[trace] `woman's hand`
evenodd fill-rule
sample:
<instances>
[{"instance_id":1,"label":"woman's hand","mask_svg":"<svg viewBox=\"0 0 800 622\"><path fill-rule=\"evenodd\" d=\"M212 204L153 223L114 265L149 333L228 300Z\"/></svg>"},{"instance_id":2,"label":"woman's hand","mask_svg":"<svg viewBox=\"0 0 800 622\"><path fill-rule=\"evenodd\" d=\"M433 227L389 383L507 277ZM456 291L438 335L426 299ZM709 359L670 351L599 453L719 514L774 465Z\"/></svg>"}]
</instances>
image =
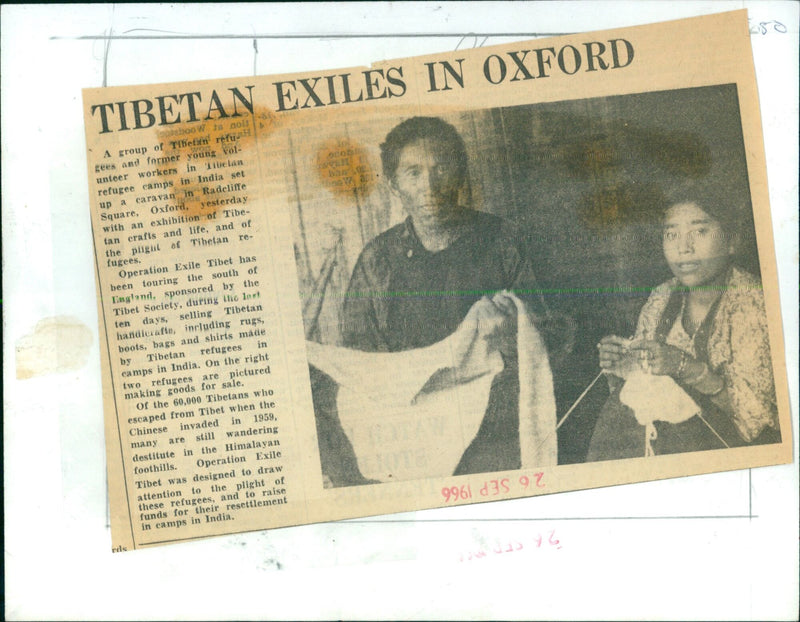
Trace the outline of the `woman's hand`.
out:
<instances>
[{"instance_id":1,"label":"woman's hand","mask_svg":"<svg viewBox=\"0 0 800 622\"><path fill-rule=\"evenodd\" d=\"M683 384L690 386L700 393L714 397L717 404L724 409L730 409L724 376L710 369L708 364L688 354L679 348L658 342L645 340L632 344L631 349L639 355L641 368L655 375L668 375Z\"/></svg>"},{"instance_id":2,"label":"woman's hand","mask_svg":"<svg viewBox=\"0 0 800 622\"><path fill-rule=\"evenodd\" d=\"M643 340L631 344L630 349L638 356L640 365L643 370L654 375L667 375L677 379L685 369L690 357L682 350L676 347L655 341Z\"/></svg>"},{"instance_id":3,"label":"woman's hand","mask_svg":"<svg viewBox=\"0 0 800 622\"><path fill-rule=\"evenodd\" d=\"M598 345L599 363L600 367L605 371L621 378L625 378L629 372L636 368L638 364L634 356L630 351L630 346L631 340L615 335L610 335L601 339Z\"/></svg>"}]
</instances>

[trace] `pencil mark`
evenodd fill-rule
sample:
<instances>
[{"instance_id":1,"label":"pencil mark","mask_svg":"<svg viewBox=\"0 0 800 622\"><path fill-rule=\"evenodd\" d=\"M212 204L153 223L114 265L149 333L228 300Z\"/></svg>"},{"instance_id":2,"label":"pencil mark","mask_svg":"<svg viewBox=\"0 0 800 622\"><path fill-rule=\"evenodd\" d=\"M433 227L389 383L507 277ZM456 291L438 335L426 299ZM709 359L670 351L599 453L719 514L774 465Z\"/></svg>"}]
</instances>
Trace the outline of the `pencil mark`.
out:
<instances>
[{"instance_id":1,"label":"pencil mark","mask_svg":"<svg viewBox=\"0 0 800 622\"><path fill-rule=\"evenodd\" d=\"M588 517L536 517L514 518L447 519L417 519L375 520L351 520L341 521L341 523L449 523L457 522L462 523L479 522L529 522L552 521L585 521L624 520L669 520L742 519L758 518L757 514L752 516L744 515L720 515L668 516L610 516Z\"/></svg>"},{"instance_id":2,"label":"pencil mark","mask_svg":"<svg viewBox=\"0 0 800 622\"><path fill-rule=\"evenodd\" d=\"M785 34L788 30L784 24L776 20L771 20L754 23L752 19L748 18L749 33L752 35L765 35L773 32L781 34Z\"/></svg>"},{"instance_id":3,"label":"pencil mark","mask_svg":"<svg viewBox=\"0 0 800 622\"><path fill-rule=\"evenodd\" d=\"M108 71L108 60L111 42L113 35L113 28L108 30L109 36L105 40L103 56L102 81L102 87L104 88L108 86L107 77Z\"/></svg>"},{"instance_id":4,"label":"pencil mark","mask_svg":"<svg viewBox=\"0 0 800 622\"><path fill-rule=\"evenodd\" d=\"M175 31L162 29L146 28L135 28L123 31L123 35L136 32L149 32L160 33L168 35L174 34L175 35L186 34L179 31Z\"/></svg>"},{"instance_id":5,"label":"pencil mark","mask_svg":"<svg viewBox=\"0 0 800 622\"><path fill-rule=\"evenodd\" d=\"M111 41L114 37L113 32L114 5L112 3L111 10L111 24L108 30L103 32L106 35L103 56L103 66L102 87L104 88L108 86L108 61L110 50Z\"/></svg>"},{"instance_id":6,"label":"pencil mark","mask_svg":"<svg viewBox=\"0 0 800 622\"><path fill-rule=\"evenodd\" d=\"M467 39L467 38L472 37L472 48L478 48L483 46L489 38L489 35L483 36L483 40L479 41L479 36L474 33L469 33L462 36L459 41L455 48L456 52L461 46Z\"/></svg>"},{"instance_id":7,"label":"pencil mark","mask_svg":"<svg viewBox=\"0 0 800 622\"><path fill-rule=\"evenodd\" d=\"M505 32L471 33L464 35L457 33L432 32L400 33L361 33L307 34L303 33L291 34L216 34L188 34L166 31L154 31L169 33L154 35L129 35L125 33L143 30L149 31L153 29L134 29L119 35L112 34L68 36L52 35L49 40L95 40L118 39L132 40L185 39L275 39L316 39L327 40L350 39L411 38L451 38L468 36L481 37L510 37L537 38L561 36L575 33L555 32Z\"/></svg>"}]
</instances>

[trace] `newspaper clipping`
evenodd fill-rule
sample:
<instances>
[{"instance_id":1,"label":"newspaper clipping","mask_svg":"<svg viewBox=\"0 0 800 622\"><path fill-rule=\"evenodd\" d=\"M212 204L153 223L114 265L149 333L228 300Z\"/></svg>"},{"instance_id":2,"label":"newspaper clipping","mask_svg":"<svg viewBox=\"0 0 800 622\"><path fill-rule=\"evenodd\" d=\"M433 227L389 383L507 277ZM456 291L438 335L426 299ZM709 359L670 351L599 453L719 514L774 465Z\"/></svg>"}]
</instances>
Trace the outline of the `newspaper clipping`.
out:
<instances>
[{"instance_id":1,"label":"newspaper clipping","mask_svg":"<svg viewBox=\"0 0 800 622\"><path fill-rule=\"evenodd\" d=\"M113 551L120 551L228 533L532 495L788 462L792 454L787 388L762 137L746 11L378 63L366 68L83 91L101 342Z\"/></svg>"}]
</instances>

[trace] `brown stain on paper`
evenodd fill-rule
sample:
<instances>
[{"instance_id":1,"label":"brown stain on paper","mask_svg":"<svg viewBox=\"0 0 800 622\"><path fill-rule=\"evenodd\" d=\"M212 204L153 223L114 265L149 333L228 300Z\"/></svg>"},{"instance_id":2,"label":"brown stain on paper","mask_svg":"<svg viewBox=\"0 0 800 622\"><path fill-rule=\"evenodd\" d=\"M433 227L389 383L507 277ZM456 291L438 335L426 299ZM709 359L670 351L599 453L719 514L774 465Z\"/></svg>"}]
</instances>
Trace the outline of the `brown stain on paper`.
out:
<instances>
[{"instance_id":1,"label":"brown stain on paper","mask_svg":"<svg viewBox=\"0 0 800 622\"><path fill-rule=\"evenodd\" d=\"M315 163L317 173L323 186L336 196L352 200L353 193L357 191L363 196L370 193L376 185L377 177L369 163L367 151L357 143L347 138L327 140L317 152Z\"/></svg>"},{"instance_id":2,"label":"brown stain on paper","mask_svg":"<svg viewBox=\"0 0 800 622\"><path fill-rule=\"evenodd\" d=\"M56 316L43 319L36 324L33 332L21 337L16 344L16 379L26 379L34 377L77 370L86 364L93 339L91 330L77 319L66 316Z\"/></svg>"},{"instance_id":3,"label":"brown stain on paper","mask_svg":"<svg viewBox=\"0 0 800 622\"><path fill-rule=\"evenodd\" d=\"M228 178L229 168L207 170L204 163L209 162L241 159L245 161L253 159L257 135L261 140L272 133L279 125L278 115L266 107L254 107L253 113L207 120L199 123L183 123L157 132L157 139L163 143L162 157L179 157L174 163L160 168L162 172L159 178L172 184L170 189L175 195L175 203L183 206L182 214L189 217L200 216L208 217L226 206L220 204L208 205L215 199L226 199L243 192L233 189L209 195L202 190L211 184L198 181L198 175L207 176L215 171L223 174L225 178L221 183L225 187L237 181ZM197 167L196 171L187 172L187 163ZM242 178L243 183L247 183L248 179Z\"/></svg>"}]
</instances>

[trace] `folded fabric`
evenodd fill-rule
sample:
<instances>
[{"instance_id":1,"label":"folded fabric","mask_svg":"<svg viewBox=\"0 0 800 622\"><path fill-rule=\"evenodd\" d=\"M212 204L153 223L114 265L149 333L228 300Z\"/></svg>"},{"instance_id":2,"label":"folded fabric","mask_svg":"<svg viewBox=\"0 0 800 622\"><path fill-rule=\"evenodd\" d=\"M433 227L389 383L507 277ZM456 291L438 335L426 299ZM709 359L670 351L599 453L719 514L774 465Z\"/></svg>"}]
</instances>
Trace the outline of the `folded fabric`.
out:
<instances>
[{"instance_id":1,"label":"folded fabric","mask_svg":"<svg viewBox=\"0 0 800 622\"><path fill-rule=\"evenodd\" d=\"M665 375L652 375L640 369L630 372L619 395L620 402L632 409L639 424L645 426L645 448L644 455L647 457L655 455L653 444L658 436L654 421L661 421L676 424L687 420L700 413L701 409L694 401L675 381L672 377Z\"/></svg>"},{"instance_id":2,"label":"folded fabric","mask_svg":"<svg viewBox=\"0 0 800 622\"><path fill-rule=\"evenodd\" d=\"M675 424L683 422L700 413L701 409L687 393L670 376L649 374L641 370L630 373L619 395L620 401L632 409L640 425L646 425L656 421L662 421Z\"/></svg>"},{"instance_id":3,"label":"folded fabric","mask_svg":"<svg viewBox=\"0 0 800 622\"><path fill-rule=\"evenodd\" d=\"M476 435L485 414L493 379L504 368L503 359L487 337L497 326L494 302L484 299L475 304L455 332L447 338L428 347L393 353L371 353L307 342L308 361L339 384L337 403L340 422L352 445L362 474L368 479L395 481L452 475L464 452ZM494 301L515 305L517 312L517 346L520 387L520 443L523 468L556 464L555 407L551 373L544 344L520 300L511 293L496 294Z\"/></svg>"},{"instance_id":4,"label":"folded fabric","mask_svg":"<svg viewBox=\"0 0 800 622\"><path fill-rule=\"evenodd\" d=\"M547 350L543 338L535 326L522 301L512 293L502 292L498 296L508 296L517 308L517 348L520 392L519 399L519 428L522 469L553 465L557 464L557 438L556 434L557 418L552 371L550 367Z\"/></svg>"}]
</instances>

